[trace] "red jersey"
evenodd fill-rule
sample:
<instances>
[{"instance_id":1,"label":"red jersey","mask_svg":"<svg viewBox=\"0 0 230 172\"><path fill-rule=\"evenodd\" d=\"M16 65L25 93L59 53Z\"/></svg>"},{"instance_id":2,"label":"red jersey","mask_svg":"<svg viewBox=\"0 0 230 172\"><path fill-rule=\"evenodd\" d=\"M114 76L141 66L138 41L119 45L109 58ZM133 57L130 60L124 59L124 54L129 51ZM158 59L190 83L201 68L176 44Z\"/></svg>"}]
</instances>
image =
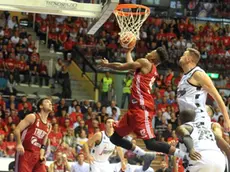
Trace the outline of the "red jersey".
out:
<instances>
[{"instance_id":1,"label":"red jersey","mask_svg":"<svg viewBox=\"0 0 230 172\"><path fill-rule=\"evenodd\" d=\"M140 70L141 69L136 70L132 83L131 92L131 100L129 106L129 108L143 108L149 111L154 111L154 102L153 98L151 94L152 86L155 80L158 75L157 70L155 65L152 65L152 69L151 69L150 73L146 74L142 74Z\"/></svg>"},{"instance_id":2,"label":"red jersey","mask_svg":"<svg viewBox=\"0 0 230 172\"><path fill-rule=\"evenodd\" d=\"M65 172L66 170L64 165L62 162L59 166L58 164L55 160L54 164L54 168L53 171L56 172Z\"/></svg>"},{"instance_id":3,"label":"red jersey","mask_svg":"<svg viewBox=\"0 0 230 172\"><path fill-rule=\"evenodd\" d=\"M26 151L37 152L39 152L43 143L43 141L45 137L48 133L48 124L43 123L39 115L37 114L35 114L36 120L35 118L35 122L28 127L24 130L23 130L21 134L21 138L23 146Z\"/></svg>"}]
</instances>

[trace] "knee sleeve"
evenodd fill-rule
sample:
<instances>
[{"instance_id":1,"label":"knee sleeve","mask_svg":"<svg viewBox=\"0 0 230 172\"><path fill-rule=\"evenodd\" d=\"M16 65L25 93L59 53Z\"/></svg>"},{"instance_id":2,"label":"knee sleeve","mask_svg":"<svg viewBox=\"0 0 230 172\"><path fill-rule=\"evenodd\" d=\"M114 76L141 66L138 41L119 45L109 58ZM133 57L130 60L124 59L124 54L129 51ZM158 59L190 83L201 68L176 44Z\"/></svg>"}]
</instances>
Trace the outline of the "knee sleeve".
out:
<instances>
[{"instance_id":1,"label":"knee sleeve","mask_svg":"<svg viewBox=\"0 0 230 172\"><path fill-rule=\"evenodd\" d=\"M152 151L161 152L167 154L169 154L170 146L169 144L162 142L156 141L155 139L152 139L148 140L144 140L144 142L146 146L147 149Z\"/></svg>"},{"instance_id":2,"label":"knee sleeve","mask_svg":"<svg viewBox=\"0 0 230 172\"><path fill-rule=\"evenodd\" d=\"M110 140L114 145L119 146L127 150L131 150L132 148L132 143L129 141L125 139L119 135L117 134L119 133L114 132L112 136L111 135Z\"/></svg>"}]
</instances>

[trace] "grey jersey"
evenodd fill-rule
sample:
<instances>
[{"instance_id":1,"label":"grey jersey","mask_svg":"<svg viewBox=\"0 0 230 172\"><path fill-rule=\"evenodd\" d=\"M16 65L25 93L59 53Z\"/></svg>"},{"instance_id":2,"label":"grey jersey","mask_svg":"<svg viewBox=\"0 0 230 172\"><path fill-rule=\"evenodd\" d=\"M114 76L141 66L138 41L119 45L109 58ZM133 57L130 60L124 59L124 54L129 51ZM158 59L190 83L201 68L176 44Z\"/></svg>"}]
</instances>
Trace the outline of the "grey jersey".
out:
<instances>
[{"instance_id":1,"label":"grey jersey","mask_svg":"<svg viewBox=\"0 0 230 172\"><path fill-rule=\"evenodd\" d=\"M193 75L196 71L199 71L204 72L200 67L196 66L196 67L192 69L192 70L182 76L181 80L178 85L177 92L177 100L179 107L180 111L187 109L197 110L198 109L203 111L207 111L206 110L205 104L206 106L207 93L202 87L198 87L193 85L188 81Z\"/></svg>"}]
</instances>

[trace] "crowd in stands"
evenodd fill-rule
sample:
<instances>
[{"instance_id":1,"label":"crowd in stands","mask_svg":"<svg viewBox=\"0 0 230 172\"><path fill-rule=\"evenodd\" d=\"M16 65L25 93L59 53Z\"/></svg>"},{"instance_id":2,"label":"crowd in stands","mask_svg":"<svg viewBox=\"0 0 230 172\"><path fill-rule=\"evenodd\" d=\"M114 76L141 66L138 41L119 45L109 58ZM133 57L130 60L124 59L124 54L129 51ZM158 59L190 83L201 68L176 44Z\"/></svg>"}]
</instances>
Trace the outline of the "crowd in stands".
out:
<instances>
[{"instance_id":1,"label":"crowd in stands","mask_svg":"<svg viewBox=\"0 0 230 172\"><path fill-rule=\"evenodd\" d=\"M197 28L188 20L166 20L149 17L141 29L140 33L141 39L138 43L133 53L133 57L143 57L145 53L159 46L163 46L168 50L170 57L170 67L175 67L179 58L187 47L197 47L201 52L202 57L201 64L204 68L209 70L214 69L226 71L230 66L230 30L229 25L222 26L217 23L212 25L208 22L204 25ZM62 152L66 154L69 161L75 161L77 154L81 152L82 146L94 133L104 129L104 122L107 117L111 116L117 121L122 115L119 107L114 100L109 106L105 106L100 102L90 102L87 100L80 102L74 100L69 105L63 97L59 102L54 104L54 110L49 116L49 120L52 124L53 128L49 136L49 143L47 155L47 160L54 160L56 152ZM76 18L47 15L36 15L36 31L42 42L47 44L50 49L63 52L66 60L71 60L70 56L68 55L75 46L79 46L90 61L94 61L96 57L106 56L112 61L125 61L125 50L120 47L118 39L119 28L115 23L115 18L111 17L104 25L96 36L87 36L87 30L88 22L80 18ZM4 25L0 31L0 51L1 69L0 82L6 77L11 84L15 82L18 84L22 82L31 83L31 76L43 77L44 79L47 70L36 51L35 43L31 36L27 34L25 30L19 26L15 19L8 19L8 24ZM178 105L176 103L176 87L182 75L175 76L173 71L169 69L166 74L161 74L156 81L153 91L153 95L155 103L155 116L153 121L154 131L158 139L169 143L178 141L175 131L177 124ZM35 111L33 104L24 96L18 101L13 94L7 100L0 96L0 157L14 157L16 144L14 138L13 131L16 125L28 114ZM61 59L60 59L56 65L57 72L55 78L58 80L60 73L66 76L64 81L69 81L68 75ZM230 87L229 78L221 76L215 85L221 88ZM215 114L213 120L219 122L223 127L223 117L219 109L214 104L215 110ZM225 102L230 113L230 97L221 92L221 95ZM24 81L20 81L19 73L24 74ZM47 29L49 29L48 38L48 43L46 40ZM230 143L229 136L225 135L225 139ZM130 152L127 152L126 157L133 156Z\"/></svg>"},{"instance_id":2,"label":"crowd in stands","mask_svg":"<svg viewBox=\"0 0 230 172\"><path fill-rule=\"evenodd\" d=\"M220 23L212 23L208 22L204 24L198 22L195 24L189 19L164 19L149 17L140 29L140 38L133 52L133 58L144 57L147 52L161 46L165 47L168 51L170 55L170 58L168 66L177 68L178 59L183 53L186 48L193 47L197 48L201 53L202 57L200 65L207 70L218 70L225 74L230 68L230 29L229 24L224 25ZM119 43L119 34L120 30L117 24L115 17L111 16L99 30L95 35L87 35L87 28L90 23L86 20L81 18L66 17L62 16L42 15L37 15L36 20L37 32L40 36L41 40L45 41L45 36L47 32L47 28L49 28L48 37L48 47L52 48L56 51L62 51L67 59L68 52L69 54L74 46L80 47L84 53L85 57L89 59L89 61L94 62L97 58L106 57L111 61L125 61L125 49L122 48Z\"/></svg>"},{"instance_id":3,"label":"crowd in stands","mask_svg":"<svg viewBox=\"0 0 230 172\"><path fill-rule=\"evenodd\" d=\"M0 83L1 91L5 94L16 94L17 92L15 86L22 83L29 84L36 84L42 86L43 84L43 80L45 81L45 85L48 86L49 84L49 79L47 67L41 59L39 53L37 52L37 48L35 44L35 40L32 39L32 35L28 34L24 27L20 26L16 16L11 16L1 12L0 40ZM21 74L24 77L20 77Z\"/></svg>"},{"instance_id":4,"label":"crowd in stands","mask_svg":"<svg viewBox=\"0 0 230 172\"><path fill-rule=\"evenodd\" d=\"M99 102L91 102L87 100L80 102L74 99L69 105L63 97L60 101L54 104L54 111L49 116L49 120L53 126L52 131L49 136L49 143L47 155L47 159L51 160L55 159L55 153L60 151L66 154L69 161L75 161L76 155L81 152L83 144L95 133L104 129L104 122L107 117L113 117L115 121L119 120L123 115L119 107L115 101L111 101L110 106L105 106ZM170 77L174 71L168 70L168 75L163 76L163 77L155 82L155 87L152 94L155 102L155 116L152 123L153 123L154 132L158 140L159 140L171 143L178 142L178 139L175 133L175 130L178 125L177 114L178 116L178 106L176 102L175 84L180 80L181 75L177 77ZM21 119L22 119L28 114L34 111L34 107L33 102L28 101L26 96L22 97L20 101L14 98L16 97L12 95L7 99L3 99L1 95L0 98L0 156L5 157L13 157L15 153L15 146L16 144L12 132ZM219 109L214 103L215 113L212 120L218 122L223 126L223 117ZM129 157L131 163L141 163L141 161L135 157L130 151L126 152L126 156ZM225 102L229 112L230 112L230 97L221 93L222 98ZM226 134L225 138L229 143L229 136ZM133 141L135 143L135 136Z\"/></svg>"}]
</instances>

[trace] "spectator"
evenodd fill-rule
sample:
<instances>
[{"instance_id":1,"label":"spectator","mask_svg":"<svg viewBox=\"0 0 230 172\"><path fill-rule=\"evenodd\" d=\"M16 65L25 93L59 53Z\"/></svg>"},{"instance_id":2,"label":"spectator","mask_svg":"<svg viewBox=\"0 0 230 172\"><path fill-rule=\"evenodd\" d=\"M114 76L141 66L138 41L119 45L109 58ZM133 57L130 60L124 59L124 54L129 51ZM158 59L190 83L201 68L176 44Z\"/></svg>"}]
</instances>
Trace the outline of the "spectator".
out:
<instances>
[{"instance_id":1,"label":"spectator","mask_svg":"<svg viewBox=\"0 0 230 172\"><path fill-rule=\"evenodd\" d=\"M178 126L178 122L175 112L172 112L171 114L171 118L172 119L168 120L168 123L172 125L172 130L176 130L177 126Z\"/></svg>"},{"instance_id":2,"label":"spectator","mask_svg":"<svg viewBox=\"0 0 230 172\"><path fill-rule=\"evenodd\" d=\"M7 86L7 80L4 76L4 73L2 72L0 72L0 92L4 92L6 90Z\"/></svg>"},{"instance_id":3,"label":"spectator","mask_svg":"<svg viewBox=\"0 0 230 172\"><path fill-rule=\"evenodd\" d=\"M132 80L130 74L131 73L127 73L125 78L123 80L123 89L122 100L121 107L123 110L125 103L127 97L128 100L128 105L130 101L131 88L132 82Z\"/></svg>"},{"instance_id":4,"label":"spectator","mask_svg":"<svg viewBox=\"0 0 230 172\"><path fill-rule=\"evenodd\" d=\"M107 107L106 111L109 116L112 116L112 108L116 108L117 109L117 113L118 117L121 115L120 108L116 106L116 102L113 100L112 99L110 106Z\"/></svg>"},{"instance_id":5,"label":"spectator","mask_svg":"<svg viewBox=\"0 0 230 172\"><path fill-rule=\"evenodd\" d=\"M43 78L45 81L45 86L48 86L49 84L49 79L47 67L42 59L40 62L40 64L38 68L40 81L39 84L41 87L43 84Z\"/></svg>"},{"instance_id":6,"label":"spectator","mask_svg":"<svg viewBox=\"0 0 230 172\"><path fill-rule=\"evenodd\" d=\"M31 107L29 107L29 102L24 102L23 105L23 109L19 108L22 110L19 110L18 115L18 117L21 119L19 120L23 120L25 117L25 116L31 113L32 109L32 105ZM31 110L29 109L30 108L31 108Z\"/></svg>"},{"instance_id":7,"label":"spectator","mask_svg":"<svg viewBox=\"0 0 230 172\"><path fill-rule=\"evenodd\" d=\"M6 144L6 151L7 157L14 158L15 156L16 149L16 145L15 138L13 133L10 133L8 136L8 138Z\"/></svg>"},{"instance_id":8,"label":"spectator","mask_svg":"<svg viewBox=\"0 0 230 172\"><path fill-rule=\"evenodd\" d=\"M113 87L113 80L110 76L110 73L108 72L106 72L105 77L102 78L100 86L101 90L101 101L103 105L107 105L108 103L108 99L109 93Z\"/></svg>"},{"instance_id":9,"label":"spectator","mask_svg":"<svg viewBox=\"0 0 230 172\"><path fill-rule=\"evenodd\" d=\"M65 98L71 98L71 90L70 77L66 66L64 66L63 65L61 74L60 78L62 79L62 97Z\"/></svg>"},{"instance_id":10,"label":"spectator","mask_svg":"<svg viewBox=\"0 0 230 172\"><path fill-rule=\"evenodd\" d=\"M81 153L79 154L78 154L77 158L77 162L73 162L75 163L71 166L71 172L89 172L90 166L89 168L89 164L84 162L84 155L85 154Z\"/></svg>"},{"instance_id":11,"label":"spectator","mask_svg":"<svg viewBox=\"0 0 230 172\"><path fill-rule=\"evenodd\" d=\"M16 95L17 92L16 87L16 82L13 75L11 74L10 73L9 78L7 82L7 88L6 92L9 96L11 94Z\"/></svg>"},{"instance_id":12,"label":"spectator","mask_svg":"<svg viewBox=\"0 0 230 172\"><path fill-rule=\"evenodd\" d=\"M79 102L75 99L75 101L74 99L68 109L68 114L71 114L72 112L76 112L76 104L77 106Z\"/></svg>"},{"instance_id":13,"label":"spectator","mask_svg":"<svg viewBox=\"0 0 230 172\"><path fill-rule=\"evenodd\" d=\"M102 112L97 115L99 122L100 123L104 123L107 117L109 117L109 116L106 112L106 107L104 106L102 106L101 111Z\"/></svg>"},{"instance_id":14,"label":"spectator","mask_svg":"<svg viewBox=\"0 0 230 172\"><path fill-rule=\"evenodd\" d=\"M66 43L65 41L63 47L64 45L64 51L63 52L65 61L66 59L67 61L67 56L70 52L71 55L72 51L73 48L74 44L74 43L70 37L68 37Z\"/></svg>"},{"instance_id":15,"label":"spectator","mask_svg":"<svg viewBox=\"0 0 230 172\"><path fill-rule=\"evenodd\" d=\"M0 134L0 157L6 157L7 156L6 149L6 142L3 141L3 138Z\"/></svg>"},{"instance_id":16,"label":"spectator","mask_svg":"<svg viewBox=\"0 0 230 172\"><path fill-rule=\"evenodd\" d=\"M8 25L6 25L10 28L8 29L14 29L18 27L18 23L17 18L16 16L13 16L11 20L9 17L8 21Z\"/></svg>"},{"instance_id":17,"label":"spectator","mask_svg":"<svg viewBox=\"0 0 230 172\"><path fill-rule=\"evenodd\" d=\"M70 164L69 166L68 160L66 154L61 153L63 152L58 152L56 158L54 162L50 164L49 168L49 172L53 172L66 171L70 171Z\"/></svg>"},{"instance_id":18,"label":"spectator","mask_svg":"<svg viewBox=\"0 0 230 172\"><path fill-rule=\"evenodd\" d=\"M117 121L119 116L118 115L117 110L114 106L112 109L112 115L111 115L114 120Z\"/></svg>"},{"instance_id":19,"label":"spectator","mask_svg":"<svg viewBox=\"0 0 230 172\"><path fill-rule=\"evenodd\" d=\"M77 152L80 152L82 150L83 146L88 140L86 133L86 131L82 129L81 128L79 135L79 137L77 137L77 143L76 141L77 147Z\"/></svg>"},{"instance_id":20,"label":"spectator","mask_svg":"<svg viewBox=\"0 0 230 172\"><path fill-rule=\"evenodd\" d=\"M78 137L79 135L81 130L85 130L87 135L88 135L88 129L86 125L85 126L85 121L83 120L81 120L79 124L79 126L74 129L75 136Z\"/></svg>"},{"instance_id":21,"label":"spectator","mask_svg":"<svg viewBox=\"0 0 230 172\"><path fill-rule=\"evenodd\" d=\"M29 110L32 111L32 104L27 100L27 96L23 96L21 100L21 103L18 104L17 109L18 111L23 110L24 106L24 103L27 103L28 107Z\"/></svg>"},{"instance_id":22,"label":"spectator","mask_svg":"<svg viewBox=\"0 0 230 172\"><path fill-rule=\"evenodd\" d=\"M75 149L76 145L76 140L74 136L74 131L70 126L67 130L67 132L62 139L63 140L61 141L70 147Z\"/></svg>"},{"instance_id":23,"label":"spectator","mask_svg":"<svg viewBox=\"0 0 230 172\"><path fill-rule=\"evenodd\" d=\"M43 20L38 32L38 34L42 43L43 44L47 43L46 42L47 26L46 21Z\"/></svg>"},{"instance_id":24,"label":"spectator","mask_svg":"<svg viewBox=\"0 0 230 172\"><path fill-rule=\"evenodd\" d=\"M93 111L98 113L101 112L103 107L102 106L101 102L97 102L95 105L95 107Z\"/></svg>"},{"instance_id":25,"label":"spectator","mask_svg":"<svg viewBox=\"0 0 230 172\"><path fill-rule=\"evenodd\" d=\"M163 136L165 141L169 140L167 139L171 137L172 137L172 130L173 132L172 128L172 124L168 124L167 129L167 130L163 132L162 136Z\"/></svg>"},{"instance_id":26,"label":"spectator","mask_svg":"<svg viewBox=\"0 0 230 172\"><path fill-rule=\"evenodd\" d=\"M58 79L61 75L63 64L62 59L60 58L58 58L58 60L56 64L55 65L55 71L56 69L55 74L55 81L58 82L59 80Z\"/></svg>"},{"instance_id":27,"label":"spectator","mask_svg":"<svg viewBox=\"0 0 230 172\"><path fill-rule=\"evenodd\" d=\"M50 133L49 136L51 148L51 149L53 153L60 144L61 144L62 138L63 137L62 133L59 129L59 125L56 123L54 124L53 125L53 129Z\"/></svg>"},{"instance_id":28,"label":"spectator","mask_svg":"<svg viewBox=\"0 0 230 172\"><path fill-rule=\"evenodd\" d=\"M89 100L85 100L83 103L82 107L81 105L81 110L82 114L84 114L87 112L89 107L90 107L90 103ZM86 119L85 117L84 119ZM84 116L85 116L86 115L84 115Z\"/></svg>"},{"instance_id":29,"label":"spectator","mask_svg":"<svg viewBox=\"0 0 230 172\"><path fill-rule=\"evenodd\" d=\"M59 103L57 107L56 117L57 115L57 117L61 117L62 115L62 110L65 110L67 113L68 107L66 104L66 102L64 98L62 98Z\"/></svg>"}]
</instances>

